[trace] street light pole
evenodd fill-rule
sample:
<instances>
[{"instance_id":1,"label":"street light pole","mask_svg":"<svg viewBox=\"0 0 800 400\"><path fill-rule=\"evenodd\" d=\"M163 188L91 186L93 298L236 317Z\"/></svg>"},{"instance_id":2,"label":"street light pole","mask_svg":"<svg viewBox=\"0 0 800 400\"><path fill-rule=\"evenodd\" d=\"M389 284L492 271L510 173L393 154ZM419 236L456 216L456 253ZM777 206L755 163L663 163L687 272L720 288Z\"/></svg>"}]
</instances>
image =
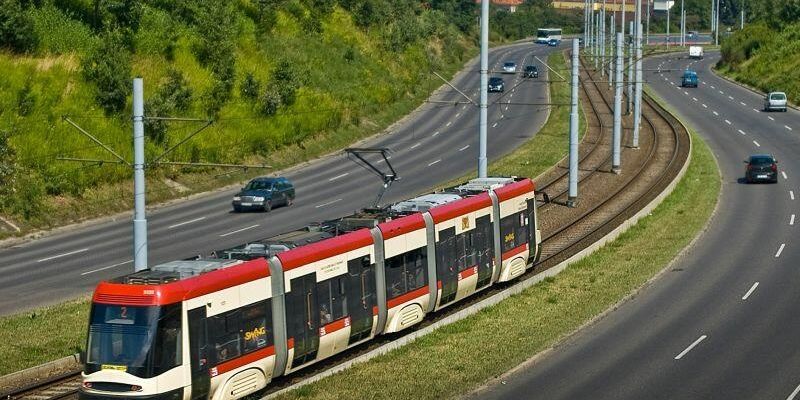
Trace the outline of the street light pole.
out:
<instances>
[{"instance_id":1,"label":"street light pole","mask_svg":"<svg viewBox=\"0 0 800 400\"><path fill-rule=\"evenodd\" d=\"M487 136L488 114L488 54L488 38L489 34L488 30L489 16L489 0L483 0L481 14L481 43L480 66L480 105L479 128L479 145L478 168L478 177L483 178L487 177Z\"/></svg>"}]
</instances>

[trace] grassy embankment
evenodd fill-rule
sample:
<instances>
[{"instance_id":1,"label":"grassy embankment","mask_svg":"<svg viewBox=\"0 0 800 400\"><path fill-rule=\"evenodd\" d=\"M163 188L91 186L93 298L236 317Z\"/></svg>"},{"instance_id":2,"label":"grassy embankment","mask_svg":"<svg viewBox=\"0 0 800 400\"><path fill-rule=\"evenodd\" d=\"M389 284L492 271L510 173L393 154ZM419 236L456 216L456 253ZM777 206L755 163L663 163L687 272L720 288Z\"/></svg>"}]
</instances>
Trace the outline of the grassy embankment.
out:
<instances>
[{"instance_id":1,"label":"grassy embankment","mask_svg":"<svg viewBox=\"0 0 800 400\"><path fill-rule=\"evenodd\" d=\"M777 91L785 91L790 102L796 104L800 103L800 60L797 55L800 50L800 23L794 23L783 27L779 32L760 24L751 24L746 26L744 30L736 33L724 41L721 48L722 58L718 66L718 71L738 81L764 92Z\"/></svg>"},{"instance_id":2,"label":"grassy embankment","mask_svg":"<svg viewBox=\"0 0 800 400\"><path fill-rule=\"evenodd\" d=\"M399 8L403 6L386 0L385 15L373 15L374 21L361 22L347 10L334 5L330 12L314 13L303 1L284 2L276 10L274 25L265 33L251 1L229 3L235 68L229 99L211 117L216 123L168 156L169 160L272 165L270 170L204 170L170 167L148 170L148 204L153 204L173 198L214 189L307 160L345 146L383 129L422 102L441 83L430 71L451 77L477 50L469 35L462 32L440 10L423 10L409 14ZM112 164L86 165L56 160L60 156L108 160L114 158L60 119L67 115L127 159L131 160L130 96L122 112L106 115L95 100L96 88L83 74L83 59L105 39L91 28L92 2L77 0L33 5L27 11L39 40L37 48L26 56L0 50L0 133L11 133L9 142L14 151L15 175L0 202L0 213L23 229L18 233L0 232L0 238L132 209L131 169ZM173 112L178 116L206 118L217 77L199 55L204 33L197 12L186 11L205 2L188 1L180 7L170 7L161 2L144 3L139 29L132 37L130 75L144 78L146 104L165 83L170 71L178 71L191 94L187 109ZM281 104L271 116L263 111L265 92L278 85L274 72L282 63L297 88L290 104ZM169 122L165 138L148 138L146 153L150 160L201 126L196 123ZM241 90L249 73L260 83L254 97L245 96ZM167 177L189 189L185 193L167 184ZM316 22L317 32L307 29Z\"/></svg>"},{"instance_id":3,"label":"grassy embankment","mask_svg":"<svg viewBox=\"0 0 800 400\"><path fill-rule=\"evenodd\" d=\"M358 392L358 388L400 386L385 398L408 397L439 398L479 384L499 374L552 344L644 283L671 260L700 230L714 206L719 186L719 178L711 153L695 135L692 163L684 179L674 192L659 208L612 244L569 268L556 278L550 278L501 304L436 332L405 347L338 375L284 396L289 398L302 397L337 398L356 395L378 398L379 394ZM36 319L27 315L0 318L0 328L8 338L0 344L0 374L70 354L85 341L86 300L37 311ZM567 142L566 127L568 108L556 108L542 131L528 145L489 167L493 172L535 176L564 156ZM554 83L553 100L567 95L567 84ZM419 384L434 372L444 378L434 383ZM37 335L38 332L49 332L56 326L60 335ZM558 56L549 58L552 65L564 65ZM388 367L393 371L392 378L382 374ZM475 348L485 357L474 357ZM653 237L661 238L654 246ZM698 203L703 209L695 209Z\"/></svg>"}]
</instances>

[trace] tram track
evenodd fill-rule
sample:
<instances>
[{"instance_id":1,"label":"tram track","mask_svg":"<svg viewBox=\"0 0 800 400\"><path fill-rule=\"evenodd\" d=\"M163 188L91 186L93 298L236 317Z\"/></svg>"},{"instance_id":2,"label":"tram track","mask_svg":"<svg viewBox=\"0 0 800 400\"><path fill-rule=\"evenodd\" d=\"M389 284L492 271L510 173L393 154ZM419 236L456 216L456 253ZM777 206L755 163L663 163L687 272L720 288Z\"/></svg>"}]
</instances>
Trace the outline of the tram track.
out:
<instances>
[{"instance_id":1,"label":"tram track","mask_svg":"<svg viewBox=\"0 0 800 400\"><path fill-rule=\"evenodd\" d=\"M526 274L514 282L494 285L451 307L428 317L415 327L395 334L380 336L360 346L315 364L288 376L277 377L266 389L247 397L254 399L277 392L306 380L334 366L368 353L401 337L430 325L559 264L604 236L645 206L663 191L680 171L689 154L688 133L678 121L645 95L642 110L643 121L647 128L642 130L652 134L650 144L637 150L647 155L637 157L641 162L633 168L626 168L621 175L610 174L610 154L601 154L600 150L608 147L608 142L603 133L608 124L609 112L602 109L612 110L608 98L588 71L581 88L592 113L586 113L589 127L584 143L592 143L581 157L582 172L579 182L584 191L593 185L603 187L609 175L619 182L597 201L583 202L577 208L559 207L558 202L547 203L548 215L562 211L567 217L554 230L544 233L542 256ZM67 373L0 395L0 399L48 400L77 398L77 392L80 386L80 372ZM547 189L556 194L550 200L564 198L567 173L561 173L538 189Z\"/></svg>"}]
</instances>

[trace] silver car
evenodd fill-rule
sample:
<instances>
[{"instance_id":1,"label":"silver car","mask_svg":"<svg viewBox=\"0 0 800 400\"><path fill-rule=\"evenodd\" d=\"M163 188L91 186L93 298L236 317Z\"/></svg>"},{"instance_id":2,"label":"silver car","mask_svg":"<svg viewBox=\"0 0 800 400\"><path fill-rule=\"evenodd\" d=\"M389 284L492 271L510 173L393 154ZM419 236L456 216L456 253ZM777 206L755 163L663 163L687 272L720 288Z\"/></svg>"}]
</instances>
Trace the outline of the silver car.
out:
<instances>
[{"instance_id":1,"label":"silver car","mask_svg":"<svg viewBox=\"0 0 800 400\"><path fill-rule=\"evenodd\" d=\"M502 67L503 73L516 73L516 71L517 67L515 62L505 62Z\"/></svg>"},{"instance_id":2,"label":"silver car","mask_svg":"<svg viewBox=\"0 0 800 400\"><path fill-rule=\"evenodd\" d=\"M771 111L776 110L786 112L787 108L787 98L785 92L770 92L765 96L764 103L764 111Z\"/></svg>"}]
</instances>

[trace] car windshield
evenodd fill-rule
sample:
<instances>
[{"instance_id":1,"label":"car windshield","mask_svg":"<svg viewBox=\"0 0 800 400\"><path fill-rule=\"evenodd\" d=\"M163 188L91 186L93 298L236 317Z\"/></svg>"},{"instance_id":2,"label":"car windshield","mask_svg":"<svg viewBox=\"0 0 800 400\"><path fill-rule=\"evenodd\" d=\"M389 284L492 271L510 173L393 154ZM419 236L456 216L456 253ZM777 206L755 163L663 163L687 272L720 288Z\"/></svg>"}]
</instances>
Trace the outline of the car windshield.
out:
<instances>
[{"instance_id":1,"label":"car windshield","mask_svg":"<svg viewBox=\"0 0 800 400\"><path fill-rule=\"evenodd\" d=\"M251 181L245 186L244 190L271 190L273 185L273 182L269 181Z\"/></svg>"},{"instance_id":2,"label":"car windshield","mask_svg":"<svg viewBox=\"0 0 800 400\"><path fill-rule=\"evenodd\" d=\"M132 306L112 305L95 303L92 307L87 343L86 374L105 369L121 371L143 378L153 377L182 364L180 303L161 307L157 306Z\"/></svg>"},{"instance_id":3,"label":"car windshield","mask_svg":"<svg viewBox=\"0 0 800 400\"><path fill-rule=\"evenodd\" d=\"M781 93L774 93L769 97L773 100L785 100L786 98L785 94Z\"/></svg>"},{"instance_id":4,"label":"car windshield","mask_svg":"<svg viewBox=\"0 0 800 400\"><path fill-rule=\"evenodd\" d=\"M536 67L534 66L528 66L527 65L526 70L531 71L535 71L536 69Z\"/></svg>"},{"instance_id":5,"label":"car windshield","mask_svg":"<svg viewBox=\"0 0 800 400\"><path fill-rule=\"evenodd\" d=\"M511 67L515 66L515 63L514 62L507 62L503 65L507 67Z\"/></svg>"},{"instance_id":6,"label":"car windshield","mask_svg":"<svg viewBox=\"0 0 800 400\"><path fill-rule=\"evenodd\" d=\"M502 79L498 78L490 78L489 83L490 84L498 84L502 82Z\"/></svg>"},{"instance_id":7,"label":"car windshield","mask_svg":"<svg viewBox=\"0 0 800 400\"><path fill-rule=\"evenodd\" d=\"M770 157L751 157L750 162L750 164L757 166L763 166L770 165L773 163L773 159Z\"/></svg>"}]
</instances>

